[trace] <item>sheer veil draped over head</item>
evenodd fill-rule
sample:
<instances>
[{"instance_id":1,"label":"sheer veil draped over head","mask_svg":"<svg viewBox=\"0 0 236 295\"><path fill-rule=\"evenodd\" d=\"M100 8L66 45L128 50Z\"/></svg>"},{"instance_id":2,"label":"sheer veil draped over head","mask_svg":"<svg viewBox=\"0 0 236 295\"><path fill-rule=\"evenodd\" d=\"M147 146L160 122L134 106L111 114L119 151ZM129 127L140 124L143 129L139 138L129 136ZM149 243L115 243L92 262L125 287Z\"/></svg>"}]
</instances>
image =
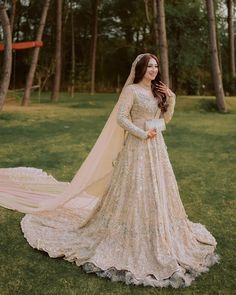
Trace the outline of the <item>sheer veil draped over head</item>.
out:
<instances>
[{"instance_id":1,"label":"sheer veil draped over head","mask_svg":"<svg viewBox=\"0 0 236 295\"><path fill-rule=\"evenodd\" d=\"M190 286L193 280L200 274L219 261L219 256L215 252L217 241L204 225L189 220L182 202L175 176L161 131L157 130L157 136L148 140L149 131L144 130L147 121L162 116L166 123L170 121L174 111L176 95L167 87L157 87L159 75L152 83L153 96L145 85L134 85L145 72L145 67L150 66L147 76L154 80L154 62L148 62L153 55L146 53L138 56L132 64L131 71L118 100L93 148L70 183L60 182L40 169L23 167L0 169L0 206L26 213L21 222L21 229L29 245L33 248L47 252L50 257L55 258L60 257L81 267L88 273L94 273L103 278L107 277L116 282L121 281L127 284L157 287L166 287L171 286L175 288ZM165 88L166 98L162 100L161 92Z\"/></svg>"},{"instance_id":2,"label":"sheer veil draped over head","mask_svg":"<svg viewBox=\"0 0 236 295\"><path fill-rule=\"evenodd\" d=\"M107 189L111 176L114 162L122 148L124 143L124 130L118 125L116 120L119 104L125 99L124 92L125 87L133 83L135 75L135 68L137 63L142 57L148 53L137 55L132 65L130 73L122 90L119 99L109 117L101 133L92 149L80 168L70 183L58 182L53 177L48 175L40 169L23 167L13 168L4 168L0 169L0 205L7 208L16 210L25 213L35 213L55 209L61 207L75 210L85 218L90 216L90 215L100 202Z\"/></svg>"}]
</instances>

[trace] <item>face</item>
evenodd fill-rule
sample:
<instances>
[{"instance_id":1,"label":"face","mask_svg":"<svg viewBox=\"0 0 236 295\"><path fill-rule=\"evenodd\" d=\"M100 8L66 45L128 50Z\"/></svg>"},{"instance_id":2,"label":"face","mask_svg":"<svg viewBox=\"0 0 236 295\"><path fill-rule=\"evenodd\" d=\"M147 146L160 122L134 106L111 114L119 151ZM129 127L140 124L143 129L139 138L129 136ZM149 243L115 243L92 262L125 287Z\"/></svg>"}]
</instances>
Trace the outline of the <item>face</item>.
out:
<instances>
[{"instance_id":1,"label":"face","mask_svg":"<svg viewBox=\"0 0 236 295\"><path fill-rule=\"evenodd\" d=\"M151 58L148 63L147 69L145 75L144 74L144 79L150 80L154 80L158 72L158 65L155 59L153 58Z\"/></svg>"}]
</instances>

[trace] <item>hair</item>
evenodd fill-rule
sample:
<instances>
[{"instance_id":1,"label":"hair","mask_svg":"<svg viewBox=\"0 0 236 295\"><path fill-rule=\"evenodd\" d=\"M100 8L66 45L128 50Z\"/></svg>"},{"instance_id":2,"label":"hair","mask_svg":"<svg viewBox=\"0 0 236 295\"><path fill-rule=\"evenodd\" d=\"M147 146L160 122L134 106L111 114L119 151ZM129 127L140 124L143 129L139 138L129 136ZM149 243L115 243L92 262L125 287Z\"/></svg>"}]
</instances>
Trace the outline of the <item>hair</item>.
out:
<instances>
[{"instance_id":1,"label":"hair","mask_svg":"<svg viewBox=\"0 0 236 295\"><path fill-rule=\"evenodd\" d=\"M151 88L153 95L157 100L158 106L161 110L162 113L166 112L168 107L166 95L162 93L158 90L158 87L161 81L161 74L158 68L158 72L154 80L151 81ZM159 69L159 60L155 55L151 54L145 54L137 63L135 69L135 74L134 83L136 84L140 82L143 78L146 72L148 65L150 59L152 58L156 60Z\"/></svg>"}]
</instances>

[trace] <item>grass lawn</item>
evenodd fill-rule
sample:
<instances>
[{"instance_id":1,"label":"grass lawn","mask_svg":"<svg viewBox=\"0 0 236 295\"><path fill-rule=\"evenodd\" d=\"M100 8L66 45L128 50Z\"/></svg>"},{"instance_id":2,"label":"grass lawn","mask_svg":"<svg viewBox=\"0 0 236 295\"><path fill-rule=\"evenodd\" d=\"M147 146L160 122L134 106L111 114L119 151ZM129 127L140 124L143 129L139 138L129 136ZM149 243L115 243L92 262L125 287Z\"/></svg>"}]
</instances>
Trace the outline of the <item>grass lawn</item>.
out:
<instances>
[{"instance_id":1,"label":"grass lawn","mask_svg":"<svg viewBox=\"0 0 236 295\"><path fill-rule=\"evenodd\" d=\"M164 134L169 153L178 182L182 200L190 220L204 224L215 237L218 243L217 250L221 257L221 262L211 268L209 272L202 275L196 279L190 287L181 289L142 287L127 286L122 283L113 283L109 280L100 278L93 274L86 274L78 267L60 258L52 259L45 253L32 249L25 240L20 229L20 221L24 214L0 208L0 295L135 295L174 294L195 295L216 294L225 295L236 294L235 261L235 206L236 184L236 97L226 98L230 110L229 114L220 114L214 111L213 98L195 97L178 97L175 115ZM49 104L47 94L43 94L39 105L36 95L31 106L26 108L19 107L15 102L9 101L0 115L0 167L7 167L28 166L41 168L51 174L59 180L70 181L96 140L117 98L116 94L98 94L92 97L86 94L78 94L73 100L64 94L58 104Z\"/></svg>"}]
</instances>

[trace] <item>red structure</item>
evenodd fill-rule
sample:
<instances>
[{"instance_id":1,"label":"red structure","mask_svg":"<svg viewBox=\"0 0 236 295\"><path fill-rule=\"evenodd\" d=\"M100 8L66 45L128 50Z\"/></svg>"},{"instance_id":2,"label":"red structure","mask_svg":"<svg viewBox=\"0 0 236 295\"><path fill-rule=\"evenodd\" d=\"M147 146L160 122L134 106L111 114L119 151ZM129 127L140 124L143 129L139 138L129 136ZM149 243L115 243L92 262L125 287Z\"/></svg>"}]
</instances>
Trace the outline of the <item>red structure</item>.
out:
<instances>
[{"instance_id":1,"label":"red structure","mask_svg":"<svg viewBox=\"0 0 236 295\"><path fill-rule=\"evenodd\" d=\"M36 47L41 47L43 46L43 42L41 41L31 41L29 42L21 42L13 43L12 45L12 49L16 50L20 50L25 49ZM4 44L0 43L0 51L3 51L4 49Z\"/></svg>"}]
</instances>

